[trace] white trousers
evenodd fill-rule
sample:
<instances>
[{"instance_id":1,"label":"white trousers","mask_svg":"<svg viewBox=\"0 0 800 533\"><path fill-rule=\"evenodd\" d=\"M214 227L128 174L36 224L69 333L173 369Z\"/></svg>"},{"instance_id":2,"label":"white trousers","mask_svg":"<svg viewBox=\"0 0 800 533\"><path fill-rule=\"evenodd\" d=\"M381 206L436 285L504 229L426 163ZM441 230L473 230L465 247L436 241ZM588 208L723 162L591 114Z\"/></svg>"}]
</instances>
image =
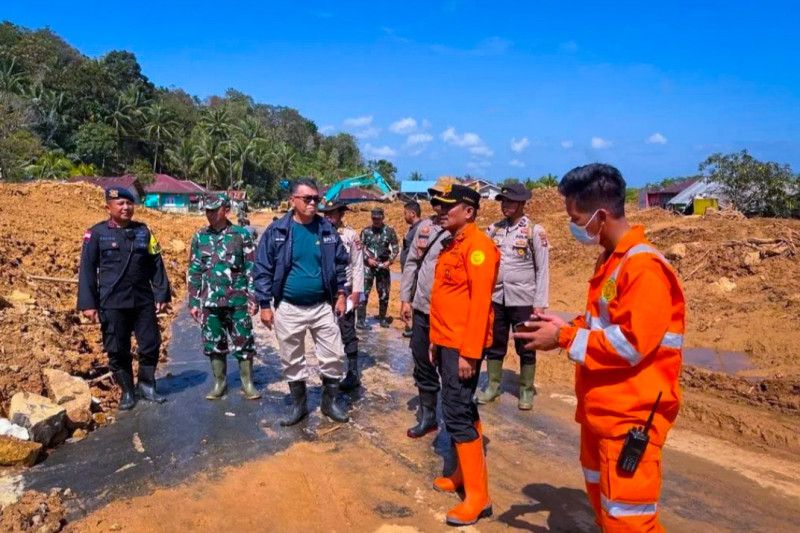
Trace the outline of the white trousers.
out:
<instances>
[{"instance_id":1,"label":"white trousers","mask_svg":"<svg viewBox=\"0 0 800 533\"><path fill-rule=\"evenodd\" d=\"M290 381L307 380L309 376L305 354L305 345L306 333L310 332L316 347L316 354L320 372L323 376L334 379L342 379L344 372L344 351L339 327L331 305L327 302L309 306L297 306L282 300L275 311L274 319L274 328L279 347L279 354L283 367L284 378Z\"/></svg>"}]
</instances>

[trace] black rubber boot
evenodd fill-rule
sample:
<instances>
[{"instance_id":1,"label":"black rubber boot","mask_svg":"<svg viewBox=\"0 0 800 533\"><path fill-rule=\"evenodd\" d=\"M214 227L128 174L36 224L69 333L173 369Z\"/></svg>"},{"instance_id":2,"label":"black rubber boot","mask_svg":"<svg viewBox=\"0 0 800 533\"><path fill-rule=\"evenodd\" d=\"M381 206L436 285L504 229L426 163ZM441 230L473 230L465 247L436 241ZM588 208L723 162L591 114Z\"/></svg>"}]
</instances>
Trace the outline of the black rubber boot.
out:
<instances>
[{"instance_id":1,"label":"black rubber boot","mask_svg":"<svg viewBox=\"0 0 800 533\"><path fill-rule=\"evenodd\" d=\"M336 422L344 423L349 421L349 417L336 403L336 398L339 391L339 379L323 377L323 391L321 405L321 410L324 415Z\"/></svg>"},{"instance_id":2,"label":"black rubber boot","mask_svg":"<svg viewBox=\"0 0 800 533\"><path fill-rule=\"evenodd\" d=\"M227 368L227 356L225 355L215 354L210 356L210 362L214 379L214 384L212 390L204 397L209 400L216 400L222 398L225 394L227 390L226 376Z\"/></svg>"},{"instance_id":3,"label":"black rubber boot","mask_svg":"<svg viewBox=\"0 0 800 533\"><path fill-rule=\"evenodd\" d=\"M364 330L369 330L370 328L366 323L366 304L363 304L358 307L357 314L356 328Z\"/></svg>"},{"instance_id":4,"label":"black rubber boot","mask_svg":"<svg viewBox=\"0 0 800 533\"><path fill-rule=\"evenodd\" d=\"M158 394L156 389L155 366L146 366L140 365L139 368L138 375L137 392L141 398L152 402L161 403L166 402L166 398Z\"/></svg>"},{"instance_id":5,"label":"black rubber boot","mask_svg":"<svg viewBox=\"0 0 800 533\"><path fill-rule=\"evenodd\" d=\"M379 324L381 328L389 328L391 323L387 318L388 302L381 301L379 304Z\"/></svg>"},{"instance_id":6,"label":"black rubber boot","mask_svg":"<svg viewBox=\"0 0 800 533\"><path fill-rule=\"evenodd\" d=\"M349 392L358 388L361 384L358 366L358 356L357 352L352 354L347 354L348 370L345 378L340 382L340 390L344 392Z\"/></svg>"},{"instance_id":7,"label":"black rubber boot","mask_svg":"<svg viewBox=\"0 0 800 533\"><path fill-rule=\"evenodd\" d=\"M117 383L120 388L122 393L118 408L120 410L130 410L135 406L136 402L135 392L132 372L124 370L119 370L114 372L114 376Z\"/></svg>"},{"instance_id":8,"label":"black rubber boot","mask_svg":"<svg viewBox=\"0 0 800 533\"><path fill-rule=\"evenodd\" d=\"M306 387L306 381L290 381L289 385L292 402L291 410L288 416L280 420L280 425L285 427L295 425L305 418L308 414Z\"/></svg>"},{"instance_id":9,"label":"black rubber boot","mask_svg":"<svg viewBox=\"0 0 800 533\"><path fill-rule=\"evenodd\" d=\"M414 426L407 430L407 436L410 438L420 438L438 429L438 423L436 413L436 394L431 392L419 391L420 407L420 413L419 422Z\"/></svg>"}]
</instances>

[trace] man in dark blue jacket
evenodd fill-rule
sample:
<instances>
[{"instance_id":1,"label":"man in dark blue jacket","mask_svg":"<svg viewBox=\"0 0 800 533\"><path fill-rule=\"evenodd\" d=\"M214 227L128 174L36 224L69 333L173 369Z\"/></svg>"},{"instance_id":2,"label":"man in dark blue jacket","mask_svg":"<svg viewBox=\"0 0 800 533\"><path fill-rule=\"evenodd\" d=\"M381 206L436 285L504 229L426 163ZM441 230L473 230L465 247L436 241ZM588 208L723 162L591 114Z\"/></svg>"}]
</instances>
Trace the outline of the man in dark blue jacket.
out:
<instances>
[{"instance_id":1,"label":"man in dark blue jacket","mask_svg":"<svg viewBox=\"0 0 800 533\"><path fill-rule=\"evenodd\" d=\"M320 200L317 184L311 179L297 179L291 186L291 210L285 216L271 224L261 239L257 249L254 279L256 296L261 310L260 316L262 323L270 329L274 327L284 374L289 383L293 406L288 417L279 422L285 426L294 425L307 416L306 383L308 376L305 355L305 334L310 331L315 343L323 384L321 411L336 422L348 422L348 415L335 404L344 368L344 350L337 319L346 312L346 268L349 262L349 256L335 228L326 220L317 214L317 205Z\"/></svg>"}]
</instances>

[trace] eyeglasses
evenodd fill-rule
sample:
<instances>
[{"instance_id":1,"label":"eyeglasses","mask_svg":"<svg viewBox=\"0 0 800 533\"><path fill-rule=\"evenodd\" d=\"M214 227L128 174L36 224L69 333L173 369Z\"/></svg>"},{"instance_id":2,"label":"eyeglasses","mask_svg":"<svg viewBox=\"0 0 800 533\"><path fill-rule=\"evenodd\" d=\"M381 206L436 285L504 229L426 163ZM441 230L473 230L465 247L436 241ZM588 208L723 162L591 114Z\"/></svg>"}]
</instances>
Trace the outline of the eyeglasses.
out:
<instances>
[{"instance_id":1,"label":"eyeglasses","mask_svg":"<svg viewBox=\"0 0 800 533\"><path fill-rule=\"evenodd\" d=\"M316 195L296 195L292 198L303 200L302 201L307 204L313 203L317 203L321 200L320 196Z\"/></svg>"}]
</instances>

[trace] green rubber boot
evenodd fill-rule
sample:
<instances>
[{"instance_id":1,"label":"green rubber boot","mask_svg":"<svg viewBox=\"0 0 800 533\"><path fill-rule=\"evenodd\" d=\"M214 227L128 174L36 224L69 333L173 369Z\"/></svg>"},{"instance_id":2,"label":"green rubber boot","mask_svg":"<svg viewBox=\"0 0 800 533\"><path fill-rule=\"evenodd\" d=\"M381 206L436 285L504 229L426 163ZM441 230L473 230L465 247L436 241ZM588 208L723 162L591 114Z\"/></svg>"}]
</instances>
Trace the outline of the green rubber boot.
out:
<instances>
[{"instance_id":1,"label":"green rubber boot","mask_svg":"<svg viewBox=\"0 0 800 533\"><path fill-rule=\"evenodd\" d=\"M533 407L533 403L536 392L534 385L534 381L536 365L534 364L521 365L520 375L519 394L518 408L521 410L531 410Z\"/></svg>"},{"instance_id":2,"label":"green rubber boot","mask_svg":"<svg viewBox=\"0 0 800 533\"><path fill-rule=\"evenodd\" d=\"M487 360L487 365L488 383L486 388L476 396L476 399L479 404L486 404L492 402L502 394L501 384L502 378L503 360Z\"/></svg>"},{"instance_id":3,"label":"green rubber boot","mask_svg":"<svg viewBox=\"0 0 800 533\"><path fill-rule=\"evenodd\" d=\"M214 385L211 391L206 395L206 399L211 400L217 400L223 397L227 390L226 374L227 370L226 355L211 355L210 360L214 381Z\"/></svg>"},{"instance_id":4,"label":"green rubber boot","mask_svg":"<svg viewBox=\"0 0 800 533\"><path fill-rule=\"evenodd\" d=\"M252 381L252 374L253 360L251 359L239 360L239 365L241 384L241 389L246 399L251 400L261 399L261 395L255 387Z\"/></svg>"}]
</instances>

